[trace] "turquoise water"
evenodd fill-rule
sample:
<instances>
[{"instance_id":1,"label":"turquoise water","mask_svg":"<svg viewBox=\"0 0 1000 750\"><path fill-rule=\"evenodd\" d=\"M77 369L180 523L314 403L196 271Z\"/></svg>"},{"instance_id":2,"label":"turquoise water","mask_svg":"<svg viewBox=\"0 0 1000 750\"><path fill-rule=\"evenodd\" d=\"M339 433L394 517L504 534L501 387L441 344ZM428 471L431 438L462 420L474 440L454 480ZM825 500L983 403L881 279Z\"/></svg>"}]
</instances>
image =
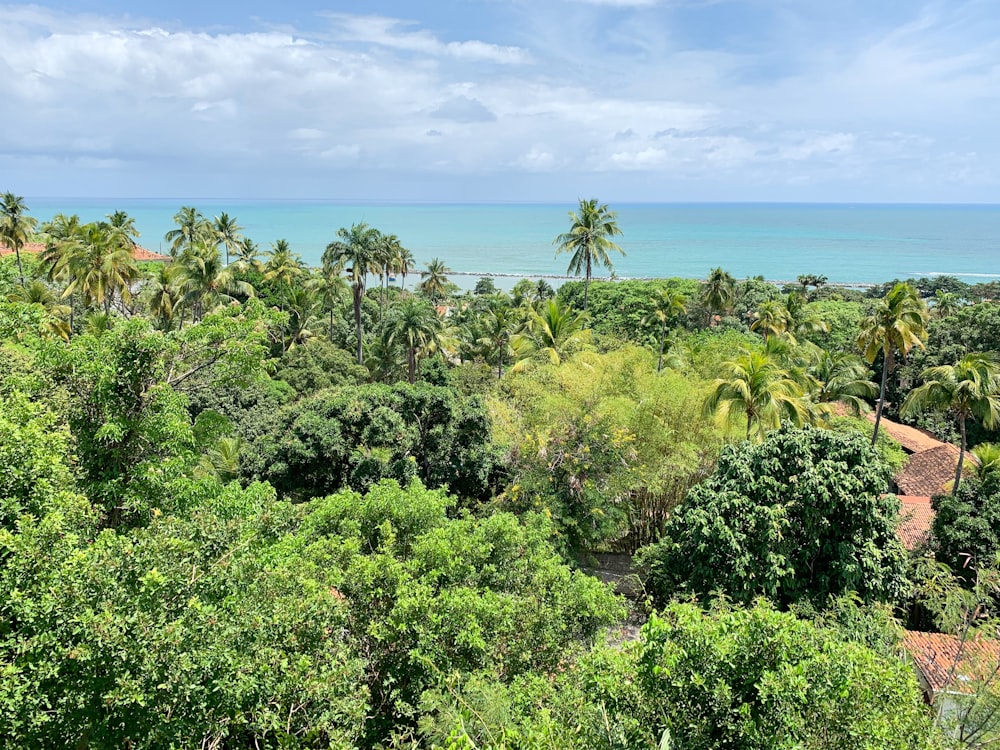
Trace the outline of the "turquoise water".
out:
<instances>
[{"instance_id":1,"label":"turquoise water","mask_svg":"<svg viewBox=\"0 0 1000 750\"><path fill-rule=\"evenodd\" d=\"M772 280L792 280L801 273L825 274L833 282L874 283L890 279L949 274L970 282L1000 279L1000 205L659 204L613 204L624 235L618 239L627 256L613 258L618 277L705 277L711 268L721 266L738 278L760 275ZM318 264L325 245L336 238L336 229L361 221L398 236L420 265L437 256L457 273L532 276L566 274L568 256L554 257L553 237L569 228L568 213L575 205L508 204L363 204L291 201L196 201L27 198L30 214L43 222L58 213L78 213L83 221L96 220L115 210L125 210L136 219L144 247L166 251L163 234L174 227L172 217L182 204L193 205L209 218L223 211L237 218L245 233L265 248L281 237L309 264Z\"/></svg>"}]
</instances>

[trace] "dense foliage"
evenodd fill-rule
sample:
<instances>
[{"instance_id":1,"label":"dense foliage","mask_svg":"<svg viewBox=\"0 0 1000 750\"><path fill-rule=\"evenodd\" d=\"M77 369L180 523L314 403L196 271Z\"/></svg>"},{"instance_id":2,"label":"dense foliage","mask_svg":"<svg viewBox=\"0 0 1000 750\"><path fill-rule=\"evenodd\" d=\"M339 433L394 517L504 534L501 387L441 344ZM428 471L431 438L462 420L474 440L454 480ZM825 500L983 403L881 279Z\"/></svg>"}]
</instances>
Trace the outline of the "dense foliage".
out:
<instances>
[{"instance_id":1,"label":"dense foliage","mask_svg":"<svg viewBox=\"0 0 1000 750\"><path fill-rule=\"evenodd\" d=\"M859 434L840 434L826 430L782 428L759 444L745 442L724 448L714 474L692 489L667 525L662 539L644 551L641 562L650 588L661 601L690 592L704 601L719 591L737 602L748 603L760 595L783 604L807 600L821 606L829 596L854 591L866 601L896 601L904 592L904 554L896 533L900 502L887 492L887 468Z\"/></svg>"}]
</instances>

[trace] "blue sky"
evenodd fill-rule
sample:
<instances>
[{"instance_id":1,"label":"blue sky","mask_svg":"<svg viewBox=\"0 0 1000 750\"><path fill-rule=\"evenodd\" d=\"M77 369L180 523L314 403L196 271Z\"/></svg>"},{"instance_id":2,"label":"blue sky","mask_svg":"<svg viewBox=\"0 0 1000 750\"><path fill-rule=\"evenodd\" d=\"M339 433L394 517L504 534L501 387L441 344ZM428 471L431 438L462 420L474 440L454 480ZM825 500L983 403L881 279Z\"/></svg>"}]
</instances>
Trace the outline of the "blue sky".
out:
<instances>
[{"instance_id":1,"label":"blue sky","mask_svg":"<svg viewBox=\"0 0 1000 750\"><path fill-rule=\"evenodd\" d=\"M452 201L570 201L590 195L605 201L693 201L1000 202L1000 8L996 1L808 0L438 0L434 2L206 1L144 2L80 1L0 5L0 188L28 196L78 196L198 198L307 198Z\"/></svg>"}]
</instances>

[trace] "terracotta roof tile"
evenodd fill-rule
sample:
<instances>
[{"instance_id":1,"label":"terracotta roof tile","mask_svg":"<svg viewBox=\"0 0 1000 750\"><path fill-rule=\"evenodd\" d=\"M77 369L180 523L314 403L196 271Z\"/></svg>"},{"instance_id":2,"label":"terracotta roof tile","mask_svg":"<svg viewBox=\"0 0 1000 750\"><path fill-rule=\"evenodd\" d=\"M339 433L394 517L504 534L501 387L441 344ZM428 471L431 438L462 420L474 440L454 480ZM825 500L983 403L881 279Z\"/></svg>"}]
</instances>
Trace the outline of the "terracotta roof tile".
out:
<instances>
[{"instance_id":1,"label":"terracotta roof tile","mask_svg":"<svg viewBox=\"0 0 1000 750\"><path fill-rule=\"evenodd\" d=\"M915 453L939 447L943 443L928 431L897 423L882 416L880 423L880 430L884 430L891 438L897 442L909 453ZM864 416L874 425L876 415L869 413Z\"/></svg>"},{"instance_id":2,"label":"terracotta roof tile","mask_svg":"<svg viewBox=\"0 0 1000 750\"><path fill-rule=\"evenodd\" d=\"M965 644L962 658L952 676L952 668L958 656L961 643L957 637L945 634L906 631L904 638L905 647L930 690L935 693L945 691L966 692L968 688L962 689L970 680L987 678L996 667L1000 657L1000 642L980 637L969 639Z\"/></svg>"},{"instance_id":3,"label":"terracotta roof tile","mask_svg":"<svg viewBox=\"0 0 1000 750\"><path fill-rule=\"evenodd\" d=\"M958 455L958 448L950 444L938 443L937 447L911 454L907 466L894 478L899 490L904 495L933 496L947 492L947 485L953 481ZM972 460L972 455L967 453L966 460Z\"/></svg>"},{"instance_id":4,"label":"terracotta roof tile","mask_svg":"<svg viewBox=\"0 0 1000 750\"><path fill-rule=\"evenodd\" d=\"M138 261L148 261L152 262L171 261L170 256L157 253L142 247L136 246L133 251L133 257ZM40 253L44 251L45 247L44 243L28 243L20 250L25 253ZM13 249L5 245L0 244L0 257L14 254Z\"/></svg>"},{"instance_id":5,"label":"terracotta roof tile","mask_svg":"<svg viewBox=\"0 0 1000 750\"><path fill-rule=\"evenodd\" d=\"M914 496L900 495L899 500L901 501L900 522L898 532L905 549L912 551L925 545L929 539L935 513L930 503L931 498L927 496Z\"/></svg>"}]
</instances>

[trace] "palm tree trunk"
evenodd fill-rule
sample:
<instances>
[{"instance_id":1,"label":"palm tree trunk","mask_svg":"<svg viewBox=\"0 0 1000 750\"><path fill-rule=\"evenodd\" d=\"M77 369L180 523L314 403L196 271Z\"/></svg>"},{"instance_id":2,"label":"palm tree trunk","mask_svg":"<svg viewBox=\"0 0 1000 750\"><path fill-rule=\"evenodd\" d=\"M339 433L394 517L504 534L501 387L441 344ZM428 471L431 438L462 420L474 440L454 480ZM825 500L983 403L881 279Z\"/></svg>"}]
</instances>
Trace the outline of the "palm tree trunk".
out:
<instances>
[{"instance_id":1,"label":"palm tree trunk","mask_svg":"<svg viewBox=\"0 0 1000 750\"><path fill-rule=\"evenodd\" d=\"M503 346L502 344L498 351L498 380L502 379L503 354Z\"/></svg>"},{"instance_id":2,"label":"palm tree trunk","mask_svg":"<svg viewBox=\"0 0 1000 750\"><path fill-rule=\"evenodd\" d=\"M666 322L664 321L661 327L661 331L659 343L659 353L657 370L658 374L662 370L663 356L663 352L665 339L666 327Z\"/></svg>"},{"instance_id":3,"label":"palm tree trunk","mask_svg":"<svg viewBox=\"0 0 1000 750\"><path fill-rule=\"evenodd\" d=\"M23 289L26 287L21 258L18 246L15 241L14 246L20 280L20 283Z\"/></svg>"},{"instance_id":4,"label":"palm tree trunk","mask_svg":"<svg viewBox=\"0 0 1000 750\"><path fill-rule=\"evenodd\" d=\"M964 455L967 445L966 420L963 414L960 418L960 452L956 469L952 492L953 497L957 494L960 484L964 459Z\"/></svg>"},{"instance_id":5,"label":"palm tree trunk","mask_svg":"<svg viewBox=\"0 0 1000 750\"><path fill-rule=\"evenodd\" d=\"M361 311L363 288L357 285L354 290L354 313L356 329L356 350L358 365L363 364L362 341L363 332L362 328Z\"/></svg>"},{"instance_id":6,"label":"palm tree trunk","mask_svg":"<svg viewBox=\"0 0 1000 750\"><path fill-rule=\"evenodd\" d=\"M590 256L588 254L586 265L585 290L584 309L585 314L588 310L589 285L592 273Z\"/></svg>"},{"instance_id":7,"label":"palm tree trunk","mask_svg":"<svg viewBox=\"0 0 1000 750\"><path fill-rule=\"evenodd\" d=\"M330 310L329 329L329 339L331 343L333 343L334 333L334 311L332 306Z\"/></svg>"},{"instance_id":8,"label":"palm tree trunk","mask_svg":"<svg viewBox=\"0 0 1000 750\"><path fill-rule=\"evenodd\" d=\"M411 385L415 383L416 367L416 350L413 348L408 348L408 381Z\"/></svg>"},{"instance_id":9,"label":"palm tree trunk","mask_svg":"<svg viewBox=\"0 0 1000 750\"><path fill-rule=\"evenodd\" d=\"M889 355L884 353L883 366L880 389L879 399L876 408L876 416L873 433L871 441L871 448L875 447L884 404L889 364Z\"/></svg>"}]
</instances>

